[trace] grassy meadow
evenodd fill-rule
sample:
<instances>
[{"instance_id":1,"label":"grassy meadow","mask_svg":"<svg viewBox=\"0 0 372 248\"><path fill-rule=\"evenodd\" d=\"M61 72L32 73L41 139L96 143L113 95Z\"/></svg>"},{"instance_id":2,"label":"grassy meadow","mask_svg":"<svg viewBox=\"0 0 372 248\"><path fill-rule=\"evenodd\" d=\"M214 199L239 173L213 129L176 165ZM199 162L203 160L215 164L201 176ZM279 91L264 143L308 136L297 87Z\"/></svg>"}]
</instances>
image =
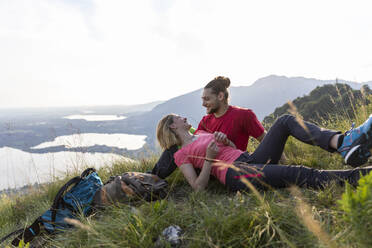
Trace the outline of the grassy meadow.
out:
<instances>
[{"instance_id":1,"label":"grassy meadow","mask_svg":"<svg viewBox=\"0 0 372 248\"><path fill-rule=\"evenodd\" d=\"M293 188L266 191L230 193L215 180L211 180L205 192L193 192L178 169L167 179L170 185L169 195L166 199L155 202L138 202L131 205L118 204L101 211L87 218L81 218L75 228L53 237L47 237L46 247L154 247L154 242L163 229L171 225L179 225L183 231L181 247L296 247L372 247L372 175L364 177L357 189L346 186L330 185L323 191L318 190ZM0 203L0 236L4 236L14 230L27 225L49 208L54 197L60 186L74 175L67 175L64 179L54 181L25 195L2 196ZM330 169L345 169L350 167L343 164L342 159L338 154L331 154L318 148L307 145L290 138L285 149L287 159L286 164L300 164L315 168ZM355 108L354 116L346 117L342 115L330 116L330 121L318 123L325 127L344 131L348 130L354 121L357 127L372 113L372 104L364 105ZM146 171L152 168L159 157L155 155L136 162L118 162L97 171L104 182L111 175L121 174L126 171ZM248 151L253 151L257 143L251 141ZM166 242L160 247L171 247Z\"/></svg>"}]
</instances>

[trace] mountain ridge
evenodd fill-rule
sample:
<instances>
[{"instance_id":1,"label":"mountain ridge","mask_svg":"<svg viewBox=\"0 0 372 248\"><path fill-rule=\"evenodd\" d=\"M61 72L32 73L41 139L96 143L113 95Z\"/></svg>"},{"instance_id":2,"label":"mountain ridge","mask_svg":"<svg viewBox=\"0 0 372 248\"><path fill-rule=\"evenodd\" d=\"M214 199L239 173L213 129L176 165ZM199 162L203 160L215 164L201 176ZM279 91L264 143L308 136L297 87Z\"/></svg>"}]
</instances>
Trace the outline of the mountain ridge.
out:
<instances>
[{"instance_id":1,"label":"mountain ridge","mask_svg":"<svg viewBox=\"0 0 372 248\"><path fill-rule=\"evenodd\" d=\"M361 84L340 79L334 80L323 80L301 77L291 77L270 75L259 79L249 86L232 86L229 88L230 96L230 105L234 105L251 109L255 112L259 120L263 120L265 116L271 114L279 106L281 106L287 102L310 93L315 88L326 84L345 83L349 85L354 89L360 89L364 83L372 87L372 80ZM194 91L170 99L156 106L152 111L146 112L140 115L127 118L124 122L130 123L130 125L135 125L137 129L148 136L147 144L155 144L155 135L157 122L166 114L173 113L187 117L190 123L195 127L206 113L202 105L201 98L203 87Z\"/></svg>"}]
</instances>

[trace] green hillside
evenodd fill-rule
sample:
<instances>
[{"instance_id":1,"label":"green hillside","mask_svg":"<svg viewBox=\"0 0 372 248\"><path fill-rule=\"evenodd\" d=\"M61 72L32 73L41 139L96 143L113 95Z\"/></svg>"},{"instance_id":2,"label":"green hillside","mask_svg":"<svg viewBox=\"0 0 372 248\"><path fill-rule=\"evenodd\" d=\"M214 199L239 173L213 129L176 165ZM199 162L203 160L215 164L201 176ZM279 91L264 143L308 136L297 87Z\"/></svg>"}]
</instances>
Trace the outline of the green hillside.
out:
<instances>
[{"instance_id":1,"label":"green hillside","mask_svg":"<svg viewBox=\"0 0 372 248\"><path fill-rule=\"evenodd\" d=\"M357 189L331 185L324 190L300 189L283 189L264 192L230 193L216 181L212 181L205 192L194 193L180 172L176 171L168 180L171 186L168 198L157 202L140 202L132 205L118 204L104 210L89 218L82 218L75 229L48 239L45 247L154 247L154 242L163 229L171 225L178 225L183 229L182 247L344 247L372 247L372 175L365 177ZM3 236L16 229L29 224L49 207L53 198L59 187L74 175L67 175L63 180L55 180L39 189L34 189L27 195L2 196L0 203L0 235ZM332 169L350 168L343 164L339 155L328 153L318 148L307 145L290 138L285 149L289 164L301 164L315 168ZM98 170L104 182L111 175L121 174L126 171L146 171L154 166L158 155L132 163L120 161ZM372 111L372 104L362 104L349 113L351 119L335 116L339 121L324 121L324 126L345 131L354 120L357 126L362 123ZM361 98L363 103L369 102L371 98ZM169 243L161 247L170 247ZM249 149L254 149L252 144Z\"/></svg>"},{"instance_id":2,"label":"green hillside","mask_svg":"<svg viewBox=\"0 0 372 248\"><path fill-rule=\"evenodd\" d=\"M361 90L353 90L348 84L340 84L329 84L317 87L307 95L293 99L293 104L297 109L298 113L302 116L304 120L310 121L321 124L329 120L333 120L336 118L346 118L351 119L355 118L355 106L363 104L368 104L368 101L362 96L366 95L370 95L372 92L368 86L364 85ZM267 125L269 125L281 115L291 113L292 107L287 103L282 106L277 108L276 108L274 112L268 116L264 118L263 122Z\"/></svg>"}]
</instances>

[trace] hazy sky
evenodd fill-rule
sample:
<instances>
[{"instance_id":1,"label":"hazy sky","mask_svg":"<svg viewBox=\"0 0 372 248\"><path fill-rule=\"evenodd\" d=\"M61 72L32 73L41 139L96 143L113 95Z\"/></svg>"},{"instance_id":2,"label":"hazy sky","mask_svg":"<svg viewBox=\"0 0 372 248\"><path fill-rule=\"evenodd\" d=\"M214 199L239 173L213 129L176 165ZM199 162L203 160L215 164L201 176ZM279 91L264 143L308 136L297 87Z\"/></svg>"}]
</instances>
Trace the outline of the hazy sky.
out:
<instances>
[{"instance_id":1,"label":"hazy sky","mask_svg":"<svg viewBox=\"0 0 372 248\"><path fill-rule=\"evenodd\" d=\"M215 76L222 75L230 77L233 86L249 85L259 78L273 74L289 76L301 76L322 79L333 79L338 78L360 82L372 80L372 1L282 0L228 0L224 1L214 0L100 0L0 0L0 107L95 105L122 104L135 104L168 99L201 88Z\"/></svg>"}]
</instances>

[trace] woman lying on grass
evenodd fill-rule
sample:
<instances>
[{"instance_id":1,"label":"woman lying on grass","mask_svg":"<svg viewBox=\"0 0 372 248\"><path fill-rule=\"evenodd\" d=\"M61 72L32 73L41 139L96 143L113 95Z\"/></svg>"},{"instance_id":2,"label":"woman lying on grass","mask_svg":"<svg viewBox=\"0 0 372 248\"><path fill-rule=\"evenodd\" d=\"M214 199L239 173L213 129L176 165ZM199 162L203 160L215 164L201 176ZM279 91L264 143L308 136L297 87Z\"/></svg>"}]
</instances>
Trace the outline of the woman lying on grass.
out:
<instances>
[{"instance_id":1,"label":"woman lying on grass","mask_svg":"<svg viewBox=\"0 0 372 248\"><path fill-rule=\"evenodd\" d=\"M362 125L343 134L335 131L320 128L313 124L305 122L300 124L292 115L283 115L276 121L255 151L251 154L241 151L221 132L210 133L204 132L199 132L193 135L189 132L190 126L187 119L174 114L170 114L161 119L157 127L157 138L162 148L166 149L175 144L182 147L174 155L175 161L187 180L194 190L202 190L206 188L211 174L215 176L219 181L233 191L248 189L246 184L242 182L241 178L245 178L257 188L264 189L268 187L279 188L295 185L302 187L323 188L327 183L334 181L342 185L346 181L352 185L356 185L360 176L372 171L372 166L347 170L319 170L301 166L293 166L277 165L283 151L287 138L291 135L299 140L308 144L316 145L330 152L339 152L344 158L346 163L354 167L367 163L368 158L371 154L370 150L372 146L372 114ZM196 173L195 168L201 169L200 175ZM236 167L225 166L230 164Z\"/></svg>"}]
</instances>

